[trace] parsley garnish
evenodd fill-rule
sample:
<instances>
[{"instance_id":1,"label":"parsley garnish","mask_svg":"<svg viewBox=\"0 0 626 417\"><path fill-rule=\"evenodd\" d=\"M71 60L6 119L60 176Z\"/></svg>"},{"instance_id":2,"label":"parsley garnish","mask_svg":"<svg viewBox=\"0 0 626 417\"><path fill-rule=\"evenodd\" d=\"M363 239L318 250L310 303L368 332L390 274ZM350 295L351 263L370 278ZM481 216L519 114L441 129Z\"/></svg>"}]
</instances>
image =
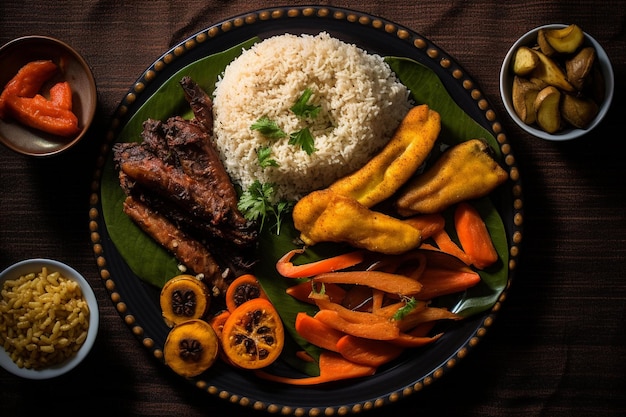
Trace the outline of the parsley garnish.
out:
<instances>
[{"instance_id":1,"label":"parsley garnish","mask_svg":"<svg viewBox=\"0 0 626 417\"><path fill-rule=\"evenodd\" d=\"M412 298L406 300L406 304L403 307L399 308L393 316L392 319L397 321L402 319L408 314L416 307L418 302L417 301L414 297L410 297Z\"/></svg>"},{"instance_id":2,"label":"parsley garnish","mask_svg":"<svg viewBox=\"0 0 626 417\"><path fill-rule=\"evenodd\" d=\"M306 88L305 90L290 109L299 118L307 118L312 119L318 116L322 106L317 105L307 104L313 93L310 88ZM250 126L251 130L257 130L266 137L273 140L280 139L288 135L279 127L277 123L266 116L263 116ZM289 144L298 146L309 155L316 151L314 144L314 138L309 128L306 127L298 131L289 134ZM272 151L262 147L257 153L262 168L269 166L277 166L276 161L267 158Z\"/></svg>"},{"instance_id":3,"label":"parsley garnish","mask_svg":"<svg viewBox=\"0 0 626 417\"><path fill-rule=\"evenodd\" d=\"M265 168L271 166L278 167L279 165L276 160L270 158L273 149L269 146L258 148L257 153L258 161L261 168Z\"/></svg>"},{"instance_id":4,"label":"parsley garnish","mask_svg":"<svg viewBox=\"0 0 626 417\"><path fill-rule=\"evenodd\" d=\"M298 131L290 134L289 139L289 144L299 146L310 156L316 149L314 145L314 139L308 127L306 127Z\"/></svg>"},{"instance_id":5,"label":"parsley garnish","mask_svg":"<svg viewBox=\"0 0 626 417\"><path fill-rule=\"evenodd\" d=\"M260 219L260 228L263 228L266 218L271 215L275 217L276 234L279 235L281 225L282 217L292 206L292 202L283 201L273 204L275 193L275 184L271 183L262 183L256 179L241 196L238 204L238 208L243 214L245 218L252 221L256 221Z\"/></svg>"},{"instance_id":6,"label":"parsley garnish","mask_svg":"<svg viewBox=\"0 0 626 417\"><path fill-rule=\"evenodd\" d=\"M312 94L312 89L306 88L305 90L295 103L290 109L296 116L303 118L315 118L318 114L321 109L321 106L308 104L308 102Z\"/></svg>"},{"instance_id":7,"label":"parsley garnish","mask_svg":"<svg viewBox=\"0 0 626 417\"><path fill-rule=\"evenodd\" d=\"M257 130L263 135L268 138L273 139L277 139L282 138L288 136L277 124L277 123L266 116L263 116L249 127L253 130Z\"/></svg>"}]
</instances>

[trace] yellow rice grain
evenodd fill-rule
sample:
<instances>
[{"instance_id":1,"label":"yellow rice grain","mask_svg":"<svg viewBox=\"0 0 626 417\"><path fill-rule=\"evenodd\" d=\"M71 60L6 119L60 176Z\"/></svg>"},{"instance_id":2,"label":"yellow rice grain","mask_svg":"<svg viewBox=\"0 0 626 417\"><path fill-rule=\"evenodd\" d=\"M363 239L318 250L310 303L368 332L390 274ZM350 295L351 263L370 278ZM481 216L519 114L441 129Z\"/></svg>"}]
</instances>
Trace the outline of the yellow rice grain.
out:
<instances>
[{"instance_id":1,"label":"yellow rice grain","mask_svg":"<svg viewBox=\"0 0 626 417\"><path fill-rule=\"evenodd\" d=\"M40 369L60 363L75 355L86 338L89 325L89 308L78 283L64 277L58 272L50 272L44 267L40 272L26 274L14 280L6 280L0 292L0 343L19 368Z\"/></svg>"}]
</instances>

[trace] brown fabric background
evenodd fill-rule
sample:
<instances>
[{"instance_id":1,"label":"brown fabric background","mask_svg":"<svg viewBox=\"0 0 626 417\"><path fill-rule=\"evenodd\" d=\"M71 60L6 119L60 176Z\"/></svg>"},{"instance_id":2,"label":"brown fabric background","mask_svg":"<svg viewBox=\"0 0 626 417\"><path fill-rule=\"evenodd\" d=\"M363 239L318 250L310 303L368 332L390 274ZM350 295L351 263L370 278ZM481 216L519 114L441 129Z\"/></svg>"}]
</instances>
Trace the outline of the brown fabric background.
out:
<instances>
[{"instance_id":1,"label":"brown fabric background","mask_svg":"<svg viewBox=\"0 0 626 417\"><path fill-rule=\"evenodd\" d=\"M357 5L348 1L325 2L321 4L354 8L395 21L418 32L452 55L477 82L504 124L520 168L525 196L523 253L517 277L494 325L476 349L446 376L424 390L387 407L360 414L367 416L391 415L553 417L626 415L626 225L625 170L623 153L626 80L626 3L622 1L441 1L385 2L366 0ZM92 134L70 153L46 160L32 160L0 147L0 269L28 257L52 257L70 264L88 276L100 301L102 322L96 346L85 362L72 373L53 381L25 381L0 369L0 415L189 416L257 414L196 390L156 363L132 335L119 316L99 279L89 240L88 215L90 184L100 141L110 115L141 72L170 47L206 27L237 14L278 4L254 0L164 1L64 1L42 2L5 0L0 3L0 45L22 35L39 34L60 38L77 48L91 65L99 88L99 110ZM612 108L602 125L582 139L561 144L529 137L506 116L498 91L499 67L509 46L524 32L543 23L578 23L604 46L613 64L617 83Z\"/></svg>"}]
</instances>

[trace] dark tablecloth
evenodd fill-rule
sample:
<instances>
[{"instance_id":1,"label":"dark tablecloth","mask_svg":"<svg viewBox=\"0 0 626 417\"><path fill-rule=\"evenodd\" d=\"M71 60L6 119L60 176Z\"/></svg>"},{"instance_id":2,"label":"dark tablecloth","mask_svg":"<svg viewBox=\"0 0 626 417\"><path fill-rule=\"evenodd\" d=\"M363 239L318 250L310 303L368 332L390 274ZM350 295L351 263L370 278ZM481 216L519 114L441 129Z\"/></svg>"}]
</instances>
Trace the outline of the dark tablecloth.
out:
<instances>
[{"instance_id":1,"label":"dark tablecloth","mask_svg":"<svg viewBox=\"0 0 626 417\"><path fill-rule=\"evenodd\" d=\"M381 2L368 0L357 3L342 1L322 4L353 8L397 22L422 34L456 59L475 80L502 120L520 169L524 193L523 246L516 277L496 320L478 346L447 375L422 391L361 415L506 416L626 416L626 224L625 171L623 153L626 80L626 3L622 1L457 1ZM39 2L6 0L0 3L0 45L22 35L39 34L60 38L76 47L90 64L98 85L99 110L90 136L67 154L42 160L29 159L0 146L0 269L27 257L50 257L70 264L88 277L100 302L101 324L96 346L83 364L66 376L50 381L27 381L0 370L0 416L25 415L159 415L194 416L257 413L195 389L156 362L132 334L116 310L97 272L88 227L89 193L97 155L111 115L134 81L165 51L200 30L235 15L277 4L247 0L215 1L71 1ZM612 62L616 80L614 103L602 125L579 140L559 143L540 140L523 132L505 114L498 88L499 68L509 46L524 32L543 23L577 23L603 45ZM307 3L293 0L293 6Z\"/></svg>"}]
</instances>

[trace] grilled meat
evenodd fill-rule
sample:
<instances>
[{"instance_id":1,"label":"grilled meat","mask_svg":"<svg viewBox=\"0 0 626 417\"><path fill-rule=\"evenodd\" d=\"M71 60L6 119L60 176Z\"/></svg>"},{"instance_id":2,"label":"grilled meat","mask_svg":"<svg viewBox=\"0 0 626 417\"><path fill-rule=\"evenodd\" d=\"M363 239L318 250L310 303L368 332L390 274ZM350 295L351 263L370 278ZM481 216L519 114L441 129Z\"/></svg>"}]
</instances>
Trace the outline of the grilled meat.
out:
<instances>
[{"instance_id":1,"label":"grilled meat","mask_svg":"<svg viewBox=\"0 0 626 417\"><path fill-rule=\"evenodd\" d=\"M209 96L188 77L181 81L186 97L195 115L195 119L189 120L176 116L163 121L149 119L144 122L141 143L116 143L113 147L113 158L119 173L120 185L128 197L124 206L125 213L153 238L173 253L179 260L196 273L202 273L214 280L221 279L221 285L227 285L228 276L238 275L248 272L256 262L253 252L258 239L257 223L247 220L237 208L238 196L211 140L212 122L212 103Z\"/></svg>"},{"instance_id":2,"label":"grilled meat","mask_svg":"<svg viewBox=\"0 0 626 417\"><path fill-rule=\"evenodd\" d=\"M229 221L238 225L244 225L248 222L239 211L237 207L238 197L234 187L221 161L217 152L210 141L210 137L194 125L178 117L173 117L163 126L168 146L174 152L183 171L190 177L207 185L215 195L229 207Z\"/></svg>"},{"instance_id":3,"label":"grilled meat","mask_svg":"<svg viewBox=\"0 0 626 417\"><path fill-rule=\"evenodd\" d=\"M134 143L126 143L114 145L114 159L121 171L131 180L150 190L156 194L177 204L192 215L217 225L229 209L222 200L213 197L212 191L203 184L199 183L187 175L175 166L166 163L151 152L144 146Z\"/></svg>"},{"instance_id":4,"label":"grilled meat","mask_svg":"<svg viewBox=\"0 0 626 417\"><path fill-rule=\"evenodd\" d=\"M186 76L181 79L180 83L183 89L186 99L190 105L195 117L195 119L205 130L207 134L211 136L213 132L213 112L212 114L213 104L211 98L198 84L189 77Z\"/></svg>"},{"instance_id":5,"label":"grilled meat","mask_svg":"<svg viewBox=\"0 0 626 417\"><path fill-rule=\"evenodd\" d=\"M123 208L125 213L145 232L167 249L178 259L197 274L202 274L205 281L220 292L226 290L226 285L221 273L220 267L206 247L199 242L188 236L175 226L166 218L134 198L129 196L124 202Z\"/></svg>"}]
</instances>

